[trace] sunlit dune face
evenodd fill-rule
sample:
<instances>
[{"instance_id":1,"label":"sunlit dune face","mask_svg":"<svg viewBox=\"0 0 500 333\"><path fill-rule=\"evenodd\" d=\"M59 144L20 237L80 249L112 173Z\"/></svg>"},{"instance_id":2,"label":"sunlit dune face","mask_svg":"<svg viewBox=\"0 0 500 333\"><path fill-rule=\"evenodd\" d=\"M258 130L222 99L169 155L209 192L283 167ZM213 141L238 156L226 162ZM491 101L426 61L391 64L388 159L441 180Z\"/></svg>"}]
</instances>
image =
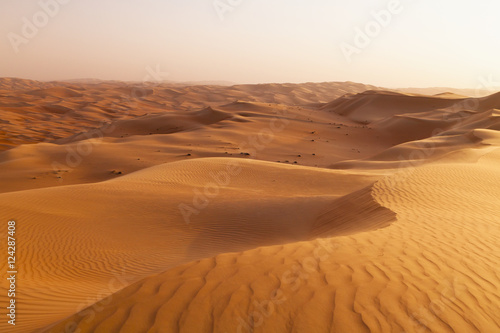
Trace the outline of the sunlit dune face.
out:
<instances>
[{"instance_id":1,"label":"sunlit dune face","mask_svg":"<svg viewBox=\"0 0 500 333\"><path fill-rule=\"evenodd\" d=\"M478 98L465 97L466 90L428 95L387 91L356 83L283 84L220 86L109 82L41 82L13 79L2 79L3 149L0 155L1 219L16 224L15 240L19 258L15 275L16 325L1 321L0 329L14 332L37 331L126 332L154 331L219 332L325 331L442 331L450 327L475 332L494 332L497 328L497 273L496 268L498 193L500 150L499 94ZM12 296L1 294L0 302L9 303ZM5 280L1 286L12 288L12 280Z\"/></svg>"}]
</instances>

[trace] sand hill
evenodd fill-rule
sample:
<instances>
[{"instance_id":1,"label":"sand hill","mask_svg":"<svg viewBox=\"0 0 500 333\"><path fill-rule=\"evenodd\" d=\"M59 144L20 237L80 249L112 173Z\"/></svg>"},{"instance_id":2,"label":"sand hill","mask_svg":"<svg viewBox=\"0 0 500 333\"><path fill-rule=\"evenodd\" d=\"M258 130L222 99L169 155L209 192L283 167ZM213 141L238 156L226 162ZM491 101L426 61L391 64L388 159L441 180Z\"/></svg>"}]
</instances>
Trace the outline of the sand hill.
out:
<instances>
[{"instance_id":1,"label":"sand hill","mask_svg":"<svg viewBox=\"0 0 500 333\"><path fill-rule=\"evenodd\" d=\"M500 330L499 256L500 218L500 94L476 98L453 94L425 95L390 91L353 83L235 85L231 86L163 84L138 86L120 82L41 82L2 78L0 86L1 131L0 176L0 220L17 220L18 293L18 319L14 328L0 321L1 332L446 332L496 332ZM1 281L0 304L7 304L7 281ZM2 252L1 270L6 272L6 251Z\"/></svg>"}]
</instances>

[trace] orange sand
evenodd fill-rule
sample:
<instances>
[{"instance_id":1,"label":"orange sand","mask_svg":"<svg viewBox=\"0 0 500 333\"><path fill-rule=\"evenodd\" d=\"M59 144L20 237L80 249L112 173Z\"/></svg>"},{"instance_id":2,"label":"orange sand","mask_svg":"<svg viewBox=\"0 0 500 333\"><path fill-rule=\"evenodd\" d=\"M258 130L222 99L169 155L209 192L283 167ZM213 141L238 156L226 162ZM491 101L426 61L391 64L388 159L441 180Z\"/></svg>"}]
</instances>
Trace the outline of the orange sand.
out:
<instances>
[{"instance_id":1,"label":"orange sand","mask_svg":"<svg viewBox=\"0 0 500 333\"><path fill-rule=\"evenodd\" d=\"M225 86L148 85L134 98L135 85L119 82L73 83L0 79L1 130L0 135L0 220L5 222L0 239L6 239L6 221L17 221L18 295L17 326L7 326L4 309L0 332L472 332L500 332L500 241L500 94L471 99L458 92L430 96L389 91L354 83L281 84ZM0 305L8 304L6 280L1 280ZM6 272L6 251L1 250L0 270Z\"/></svg>"}]
</instances>

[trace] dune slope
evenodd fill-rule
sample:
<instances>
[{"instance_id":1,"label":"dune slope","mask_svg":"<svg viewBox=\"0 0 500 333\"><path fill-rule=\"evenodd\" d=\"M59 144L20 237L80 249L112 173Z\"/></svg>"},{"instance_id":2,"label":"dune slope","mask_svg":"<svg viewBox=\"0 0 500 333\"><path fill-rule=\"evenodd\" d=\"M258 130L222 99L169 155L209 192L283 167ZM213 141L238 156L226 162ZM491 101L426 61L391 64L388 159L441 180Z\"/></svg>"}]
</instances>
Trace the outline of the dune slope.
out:
<instances>
[{"instance_id":1,"label":"dune slope","mask_svg":"<svg viewBox=\"0 0 500 333\"><path fill-rule=\"evenodd\" d=\"M364 188L374 181L375 177L351 172L334 171L257 161L225 158L206 158L164 164L152 167L118 178L98 183L27 190L0 194L0 217L5 220L15 218L19 226L18 241L21 245L18 255L23 258L19 265L20 277L23 292L17 299L24 305L20 327L31 327L50 322L63 314L69 315L141 278L196 259L212 256L219 253L245 250L263 245L281 244L310 238L318 232L316 219L320 219L322 234L333 235L345 232L344 228L338 226L339 212L333 216L323 214L334 202L354 189ZM366 221L350 232L381 227ZM356 217L350 214L342 220L356 223ZM45 310L40 314L39 304L44 304ZM6 298L2 293L0 300L5 302ZM387 223L393 221L389 215Z\"/></svg>"},{"instance_id":2,"label":"dune slope","mask_svg":"<svg viewBox=\"0 0 500 333\"><path fill-rule=\"evenodd\" d=\"M136 84L111 81L42 82L0 78L0 221L17 220L18 320L14 328L0 320L0 332L436 332L495 332L500 330L499 258L500 160L500 94L474 98L436 91L433 96L386 91L353 82L216 86L163 83ZM0 280L0 305L7 303L7 279ZM0 270L6 271L7 250L0 253Z\"/></svg>"},{"instance_id":3,"label":"dune slope","mask_svg":"<svg viewBox=\"0 0 500 333\"><path fill-rule=\"evenodd\" d=\"M499 190L500 174L494 163L500 156L499 148L472 164L437 165L421 167L408 174L402 173L386 177L375 184L374 193L376 200L398 214L398 221L383 229L346 236L260 248L240 253L229 253L179 266L164 273L144 279L50 328L42 332L57 332L66 325L72 325L86 332L280 332L329 331L374 332L402 331L407 332L495 332L500 326L500 317L497 311L500 300L498 266L500 220L493 215L500 209Z\"/></svg>"}]
</instances>

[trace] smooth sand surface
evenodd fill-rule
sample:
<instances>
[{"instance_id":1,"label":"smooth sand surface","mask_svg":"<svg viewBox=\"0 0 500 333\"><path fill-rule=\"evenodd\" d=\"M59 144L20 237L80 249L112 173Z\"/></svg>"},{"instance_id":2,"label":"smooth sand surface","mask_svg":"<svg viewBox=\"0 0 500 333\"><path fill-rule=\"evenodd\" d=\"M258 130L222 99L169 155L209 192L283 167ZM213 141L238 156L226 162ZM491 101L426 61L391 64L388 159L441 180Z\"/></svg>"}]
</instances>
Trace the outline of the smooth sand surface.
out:
<instances>
[{"instance_id":1,"label":"smooth sand surface","mask_svg":"<svg viewBox=\"0 0 500 333\"><path fill-rule=\"evenodd\" d=\"M388 91L354 83L284 84L217 86L161 84L140 86L121 82L42 82L14 79L0 79L1 140L0 167L0 221L17 221L18 296L17 321L15 328L0 320L0 332L459 332L500 332L500 241L500 94L471 99L458 91L426 95ZM6 280L1 279L0 305L8 303ZM2 251L0 269L6 272L6 251ZM6 239L6 227L0 234Z\"/></svg>"}]
</instances>

